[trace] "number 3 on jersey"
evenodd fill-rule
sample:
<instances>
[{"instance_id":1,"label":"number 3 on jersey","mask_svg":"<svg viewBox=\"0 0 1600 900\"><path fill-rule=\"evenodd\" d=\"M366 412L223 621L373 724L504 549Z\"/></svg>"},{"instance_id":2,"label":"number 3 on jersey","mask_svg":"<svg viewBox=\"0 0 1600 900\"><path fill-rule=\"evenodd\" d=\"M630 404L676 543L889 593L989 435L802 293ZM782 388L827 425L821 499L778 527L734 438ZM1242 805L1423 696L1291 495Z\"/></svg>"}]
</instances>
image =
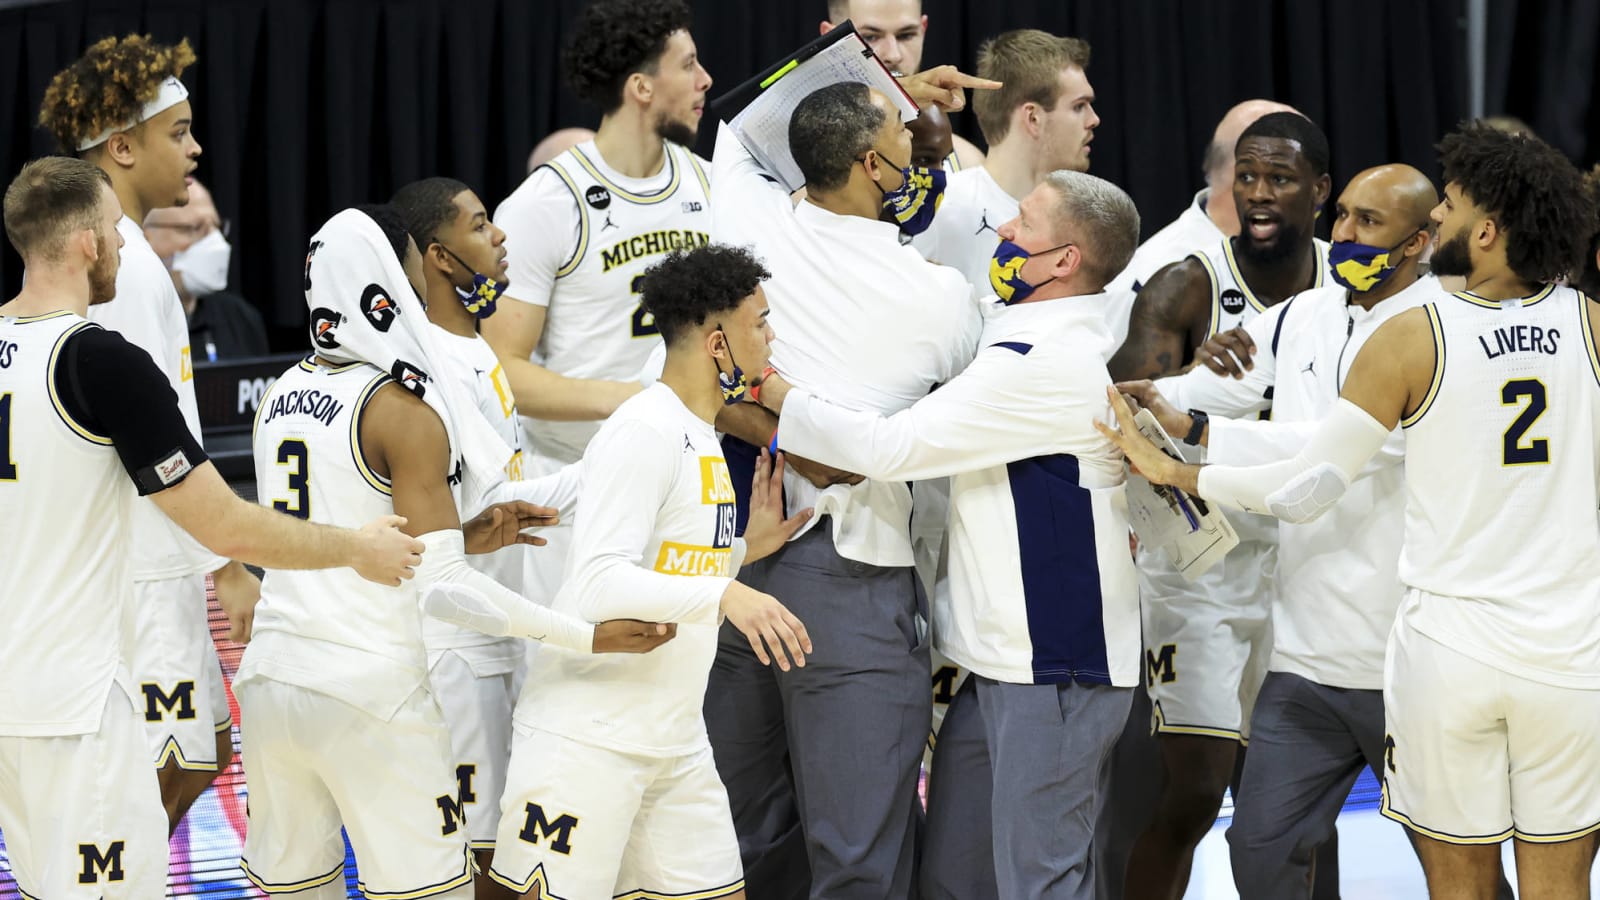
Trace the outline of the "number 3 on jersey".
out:
<instances>
[{"instance_id":1,"label":"number 3 on jersey","mask_svg":"<svg viewBox=\"0 0 1600 900\"><path fill-rule=\"evenodd\" d=\"M309 455L306 443L302 440L286 439L280 443L276 457L278 465L291 467L287 475L287 486L293 499L275 499L272 504L274 509L307 520L310 514L309 479Z\"/></svg>"},{"instance_id":2,"label":"number 3 on jersey","mask_svg":"<svg viewBox=\"0 0 1600 900\"><path fill-rule=\"evenodd\" d=\"M655 324L653 316L645 309L641 298L633 313L631 320L631 333L634 338L646 337L659 335L659 331ZM637 297L642 293L643 280L645 276L641 274L634 277L630 283L630 292Z\"/></svg>"},{"instance_id":3,"label":"number 3 on jersey","mask_svg":"<svg viewBox=\"0 0 1600 900\"><path fill-rule=\"evenodd\" d=\"M1502 387L1501 396L1502 405L1520 405L1523 397L1528 398L1528 403L1504 433L1503 446L1503 464L1507 466L1550 463L1549 440L1542 438L1533 438L1524 443L1524 436L1547 408L1546 385L1535 379L1510 380Z\"/></svg>"}]
</instances>

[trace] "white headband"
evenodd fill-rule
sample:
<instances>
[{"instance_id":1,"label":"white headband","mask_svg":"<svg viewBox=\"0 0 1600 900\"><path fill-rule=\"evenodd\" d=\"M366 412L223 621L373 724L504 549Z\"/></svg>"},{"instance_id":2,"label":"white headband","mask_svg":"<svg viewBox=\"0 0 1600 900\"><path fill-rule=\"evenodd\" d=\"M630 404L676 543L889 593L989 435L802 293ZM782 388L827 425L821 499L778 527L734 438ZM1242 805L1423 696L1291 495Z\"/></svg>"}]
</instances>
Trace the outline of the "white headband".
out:
<instances>
[{"instance_id":1,"label":"white headband","mask_svg":"<svg viewBox=\"0 0 1600 900\"><path fill-rule=\"evenodd\" d=\"M168 76L162 83L156 97L145 104L133 121L108 128L97 136L79 143L76 149L81 152L103 143L116 133L126 131L148 120L187 99L188 91L179 79L174 76Z\"/></svg>"}]
</instances>

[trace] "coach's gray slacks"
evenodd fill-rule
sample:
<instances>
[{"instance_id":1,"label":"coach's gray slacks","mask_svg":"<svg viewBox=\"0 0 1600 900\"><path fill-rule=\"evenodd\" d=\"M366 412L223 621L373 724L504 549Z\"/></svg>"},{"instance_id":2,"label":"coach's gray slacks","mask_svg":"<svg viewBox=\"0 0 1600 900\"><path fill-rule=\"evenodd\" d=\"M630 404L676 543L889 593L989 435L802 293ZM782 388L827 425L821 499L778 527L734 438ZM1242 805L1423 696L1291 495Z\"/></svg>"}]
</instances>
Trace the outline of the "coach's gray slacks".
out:
<instances>
[{"instance_id":1,"label":"coach's gray slacks","mask_svg":"<svg viewBox=\"0 0 1600 900\"><path fill-rule=\"evenodd\" d=\"M1369 767L1382 779L1385 730L1382 691L1330 687L1290 673L1269 671L1258 696L1251 722L1251 737L1232 823L1227 832L1234 879L1241 897L1267 900L1308 898L1314 862L1318 868L1333 861L1320 859L1316 849L1333 834L1336 820L1362 767Z\"/></svg>"},{"instance_id":2,"label":"coach's gray slacks","mask_svg":"<svg viewBox=\"0 0 1600 900\"><path fill-rule=\"evenodd\" d=\"M921 887L923 900L984 900L990 898L1037 898L1041 900L1094 900L1095 884L1092 846L1104 769L1128 716L1133 690L1096 684L1028 685L999 682L974 674L951 701L933 756Z\"/></svg>"},{"instance_id":3,"label":"coach's gray slacks","mask_svg":"<svg viewBox=\"0 0 1600 900\"><path fill-rule=\"evenodd\" d=\"M828 900L901 900L912 896L918 812L917 783L922 752L931 721L930 665L926 640L919 638L916 619L921 601L912 568L879 567L844 559L834 550L831 522L826 518L773 556L745 568L739 579L776 597L805 624L815 647L804 667L784 672L760 665L743 634L725 623L707 690L705 716L717 766L729 795L750 897L777 900L808 896Z\"/></svg>"}]
</instances>

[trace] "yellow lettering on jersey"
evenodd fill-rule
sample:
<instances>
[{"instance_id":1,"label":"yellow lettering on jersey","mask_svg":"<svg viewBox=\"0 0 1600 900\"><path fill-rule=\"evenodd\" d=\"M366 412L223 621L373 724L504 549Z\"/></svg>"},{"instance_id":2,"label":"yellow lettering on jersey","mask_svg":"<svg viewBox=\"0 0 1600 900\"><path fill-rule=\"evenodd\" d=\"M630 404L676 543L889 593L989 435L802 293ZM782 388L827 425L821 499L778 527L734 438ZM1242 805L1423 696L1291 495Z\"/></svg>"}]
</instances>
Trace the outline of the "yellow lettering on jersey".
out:
<instances>
[{"instance_id":1,"label":"yellow lettering on jersey","mask_svg":"<svg viewBox=\"0 0 1600 900\"><path fill-rule=\"evenodd\" d=\"M514 399L502 365L497 364L491 372L490 377L500 403L503 415L509 419L514 415L515 411Z\"/></svg>"},{"instance_id":2,"label":"yellow lettering on jersey","mask_svg":"<svg viewBox=\"0 0 1600 900\"><path fill-rule=\"evenodd\" d=\"M656 572L679 576L732 576L730 549L668 542L662 542L654 568Z\"/></svg>"},{"instance_id":3,"label":"yellow lettering on jersey","mask_svg":"<svg viewBox=\"0 0 1600 900\"><path fill-rule=\"evenodd\" d=\"M187 382L193 380L193 372L191 358L191 347L186 345L181 349L180 356L180 382Z\"/></svg>"},{"instance_id":4,"label":"yellow lettering on jersey","mask_svg":"<svg viewBox=\"0 0 1600 900\"><path fill-rule=\"evenodd\" d=\"M688 249L709 244L709 235L703 231L664 229L620 239L601 251L602 272L606 272L637 259L679 249Z\"/></svg>"},{"instance_id":5,"label":"yellow lettering on jersey","mask_svg":"<svg viewBox=\"0 0 1600 900\"><path fill-rule=\"evenodd\" d=\"M509 481L519 481L523 480L523 456L522 451L518 448L513 454L505 469Z\"/></svg>"},{"instance_id":6,"label":"yellow lettering on jersey","mask_svg":"<svg viewBox=\"0 0 1600 900\"><path fill-rule=\"evenodd\" d=\"M736 502L731 477L725 460L720 457L703 456L699 458L702 484L702 503L709 505Z\"/></svg>"}]
</instances>

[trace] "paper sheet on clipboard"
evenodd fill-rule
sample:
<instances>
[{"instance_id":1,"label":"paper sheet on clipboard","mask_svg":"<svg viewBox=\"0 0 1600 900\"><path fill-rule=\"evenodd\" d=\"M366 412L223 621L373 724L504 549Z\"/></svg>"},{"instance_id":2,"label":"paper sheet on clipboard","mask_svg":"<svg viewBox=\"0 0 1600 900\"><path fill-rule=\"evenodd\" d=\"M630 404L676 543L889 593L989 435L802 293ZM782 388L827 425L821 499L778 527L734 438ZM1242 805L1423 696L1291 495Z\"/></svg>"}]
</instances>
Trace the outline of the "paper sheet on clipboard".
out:
<instances>
[{"instance_id":1,"label":"paper sheet on clipboard","mask_svg":"<svg viewBox=\"0 0 1600 900\"><path fill-rule=\"evenodd\" d=\"M1129 473L1126 492L1130 523L1141 542L1168 554L1178 571L1192 582L1240 543L1236 533L1220 509L1172 487L1154 486L1140 475ZM1183 454L1148 410L1140 410L1134 419L1143 435L1170 455L1182 459Z\"/></svg>"},{"instance_id":2,"label":"paper sheet on clipboard","mask_svg":"<svg viewBox=\"0 0 1600 900\"><path fill-rule=\"evenodd\" d=\"M792 113L801 100L816 90L840 82L859 82L877 90L894 102L904 122L914 119L921 113L919 109L853 29L807 56L804 52L760 81L758 95L733 118L729 125L753 157L792 192L804 186L805 180L789 149L788 129Z\"/></svg>"}]
</instances>

